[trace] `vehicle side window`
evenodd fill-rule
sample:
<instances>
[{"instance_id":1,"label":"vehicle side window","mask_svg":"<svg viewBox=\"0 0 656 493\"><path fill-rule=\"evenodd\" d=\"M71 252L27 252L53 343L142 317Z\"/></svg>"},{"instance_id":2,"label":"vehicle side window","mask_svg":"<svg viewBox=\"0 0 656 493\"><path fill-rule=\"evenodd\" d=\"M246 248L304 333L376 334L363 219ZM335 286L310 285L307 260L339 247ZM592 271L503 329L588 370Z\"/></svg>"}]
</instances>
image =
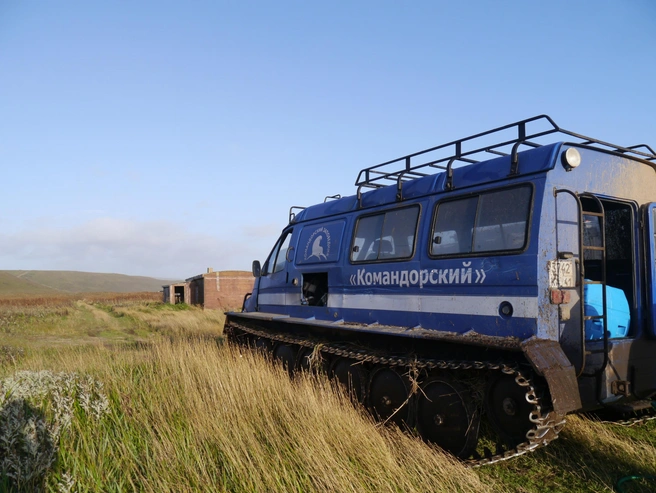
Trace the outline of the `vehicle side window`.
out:
<instances>
[{"instance_id":1,"label":"vehicle side window","mask_svg":"<svg viewBox=\"0 0 656 493\"><path fill-rule=\"evenodd\" d=\"M394 210L379 214L359 218L356 225L351 255L351 261L356 262L409 258L413 255L419 211L418 205Z\"/></svg>"},{"instance_id":2,"label":"vehicle side window","mask_svg":"<svg viewBox=\"0 0 656 493\"><path fill-rule=\"evenodd\" d=\"M434 216L432 240L430 250L431 255L435 256L461 254L471 254L498 251L511 251L523 249L526 243L527 222L530 214L531 196L532 190L529 185L515 188L485 193L478 195L439 203Z\"/></svg>"},{"instance_id":3,"label":"vehicle side window","mask_svg":"<svg viewBox=\"0 0 656 493\"><path fill-rule=\"evenodd\" d=\"M380 239L384 218L384 213L379 215L364 217L358 220L354 237L354 241L351 256L351 261L362 261L369 260L373 258L377 258L377 251L373 252L375 242Z\"/></svg>"},{"instance_id":4,"label":"vehicle side window","mask_svg":"<svg viewBox=\"0 0 656 493\"><path fill-rule=\"evenodd\" d=\"M473 197L464 199L441 203L436 212L433 229L433 240L431 246L431 255L444 255L460 253L469 253L471 248L478 197Z\"/></svg>"},{"instance_id":5,"label":"vehicle side window","mask_svg":"<svg viewBox=\"0 0 656 493\"><path fill-rule=\"evenodd\" d=\"M268 258L263 271L263 275L267 275L284 270L286 262L287 253L292 235L292 231L290 230L283 235L276 243Z\"/></svg>"}]
</instances>

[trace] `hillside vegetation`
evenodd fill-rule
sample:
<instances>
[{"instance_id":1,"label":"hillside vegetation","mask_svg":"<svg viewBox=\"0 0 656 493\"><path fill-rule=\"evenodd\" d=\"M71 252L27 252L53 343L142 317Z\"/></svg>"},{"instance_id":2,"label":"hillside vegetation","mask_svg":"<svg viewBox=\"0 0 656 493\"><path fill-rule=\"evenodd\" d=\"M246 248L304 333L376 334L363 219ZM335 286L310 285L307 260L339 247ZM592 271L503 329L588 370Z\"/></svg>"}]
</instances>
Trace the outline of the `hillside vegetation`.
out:
<instances>
[{"instance_id":1,"label":"hillside vegetation","mask_svg":"<svg viewBox=\"0 0 656 493\"><path fill-rule=\"evenodd\" d=\"M656 422L637 428L624 428L571 416L561 438L544 449L511 461L472 470L413 436L375 422L364 410L354 407L348 398L323 375L300 374L291 380L282 368L251 352L225 344L222 336L223 314L182 305L169 305L130 295L98 295L87 297L0 303L0 421L1 491L290 492L527 492L612 491L618 479L629 474L656 475ZM627 493L653 491L654 484L643 480L625 484Z\"/></svg>"},{"instance_id":2,"label":"hillside vegetation","mask_svg":"<svg viewBox=\"0 0 656 493\"><path fill-rule=\"evenodd\" d=\"M15 296L15 297L27 295L53 295L57 293L56 289L50 288L26 279L16 277L16 275L9 271L0 271L0 296Z\"/></svg>"},{"instance_id":3,"label":"hillside vegetation","mask_svg":"<svg viewBox=\"0 0 656 493\"><path fill-rule=\"evenodd\" d=\"M31 294L37 295L60 292L73 293L108 292L152 292L161 291L163 285L174 282L147 277L116 274L95 273L71 271L17 270L0 271L0 296Z\"/></svg>"}]
</instances>

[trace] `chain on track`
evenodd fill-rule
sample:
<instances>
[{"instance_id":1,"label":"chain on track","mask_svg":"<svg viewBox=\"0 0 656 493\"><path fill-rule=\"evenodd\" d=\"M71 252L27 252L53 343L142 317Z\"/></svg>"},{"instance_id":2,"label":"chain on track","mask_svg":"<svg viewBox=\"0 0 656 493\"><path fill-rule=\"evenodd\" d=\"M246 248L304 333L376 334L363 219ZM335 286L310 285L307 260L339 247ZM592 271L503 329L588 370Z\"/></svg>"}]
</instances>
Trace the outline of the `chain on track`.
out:
<instances>
[{"instance_id":1,"label":"chain on track","mask_svg":"<svg viewBox=\"0 0 656 493\"><path fill-rule=\"evenodd\" d=\"M599 423L616 425L627 427L631 427L644 424L648 422L656 419L656 401L652 404L652 408L643 411L644 414L627 419L621 420L612 420L614 421L603 420Z\"/></svg>"},{"instance_id":2,"label":"chain on track","mask_svg":"<svg viewBox=\"0 0 656 493\"><path fill-rule=\"evenodd\" d=\"M262 338L309 348L313 348L320 344L320 352L356 360L362 363L382 364L391 367L402 367L432 370L436 369L455 370L478 370L499 371L505 374L514 376L517 385L526 389L526 401L534 406L529 415L529 421L534 425L526 434L526 441L500 453L480 458L467 459L463 462L470 467L478 467L484 465L488 465L523 455L545 446L556 438L565 424L564 417L553 412L543 414L539 399L531 382L522 372L513 365L484 361L455 361L399 356L382 356L361 348L356 349L344 344L334 343L327 343L291 336L287 334L272 333L250 328L230 321L226 326L225 331L230 339L235 329Z\"/></svg>"}]
</instances>

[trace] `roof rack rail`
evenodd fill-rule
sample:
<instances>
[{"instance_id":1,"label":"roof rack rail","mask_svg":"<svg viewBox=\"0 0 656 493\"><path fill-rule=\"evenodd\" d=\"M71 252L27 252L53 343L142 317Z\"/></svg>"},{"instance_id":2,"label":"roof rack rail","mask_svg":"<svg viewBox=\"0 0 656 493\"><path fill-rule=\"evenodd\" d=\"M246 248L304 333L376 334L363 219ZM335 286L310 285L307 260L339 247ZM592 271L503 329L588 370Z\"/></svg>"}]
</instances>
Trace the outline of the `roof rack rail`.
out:
<instances>
[{"instance_id":1,"label":"roof rack rail","mask_svg":"<svg viewBox=\"0 0 656 493\"><path fill-rule=\"evenodd\" d=\"M643 144L626 147L620 146L578 134L561 128L547 114L533 117L447 143L363 169L359 172L355 185L359 187L381 188L395 181L400 188L401 182L430 175L433 168L447 172L447 181L452 182L452 165L457 162L467 165L480 162L474 155L485 153L501 156L512 155L511 175L518 173L517 151L520 145L539 147L543 145L530 140L556 133L579 139L575 143L600 148L605 151L629 156L650 165L656 170L656 152L647 145ZM487 135L502 141L480 147ZM528 123L533 127L537 125L542 126L531 133L527 132ZM502 148L513 145L511 153L503 151ZM502 136L503 132L510 132L515 134ZM470 145L472 149L465 149L466 144ZM432 153L440 155L427 156Z\"/></svg>"}]
</instances>

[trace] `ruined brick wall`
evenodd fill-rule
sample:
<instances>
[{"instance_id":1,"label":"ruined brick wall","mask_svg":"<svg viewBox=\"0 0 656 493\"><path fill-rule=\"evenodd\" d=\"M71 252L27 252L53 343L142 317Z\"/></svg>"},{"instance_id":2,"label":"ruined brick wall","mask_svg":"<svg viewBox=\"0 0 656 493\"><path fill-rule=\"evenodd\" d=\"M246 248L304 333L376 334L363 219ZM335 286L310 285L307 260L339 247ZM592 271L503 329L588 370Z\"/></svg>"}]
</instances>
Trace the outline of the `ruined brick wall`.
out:
<instances>
[{"instance_id":1,"label":"ruined brick wall","mask_svg":"<svg viewBox=\"0 0 656 493\"><path fill-rule=\"evenodd\" d=\"M242 307L244 296L252 291L254 283L254 278L251 272L241 271L222 271L210 273L204 275L204 308L221 310L232 309L239 309Z\"/></svg>"},{"instance_id":2,"label":"ruined brick wall","mask_svg":"<svg viewBox=\"0 0 656 493\"><path fill-rule=\"evenodd\" d=\"M189 288L189 297L187 301L188 304L197 305L202 305L204 302L204 281L202 277L197 278L193 278L188 282Z\"/></svg>"}]
</instances>

